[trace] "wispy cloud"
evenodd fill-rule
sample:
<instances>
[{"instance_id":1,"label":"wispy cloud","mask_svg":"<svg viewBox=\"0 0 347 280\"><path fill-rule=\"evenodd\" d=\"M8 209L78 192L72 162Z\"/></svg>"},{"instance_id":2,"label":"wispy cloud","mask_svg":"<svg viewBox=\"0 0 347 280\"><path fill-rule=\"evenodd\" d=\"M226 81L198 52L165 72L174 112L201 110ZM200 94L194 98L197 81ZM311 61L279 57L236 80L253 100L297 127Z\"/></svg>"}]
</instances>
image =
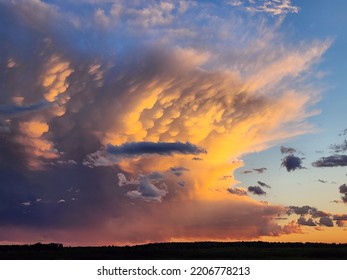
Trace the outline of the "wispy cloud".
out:
<instances>
[{"instance_id":1,"label":"wispy cloud","mask_svg":"<svg viewBox=\"0 0 347 280\"><path fill-rule=\"evenodd\" d=\"M255 12L268 13L277 16L286 14L291 13L298 13L300 8L296 6L291 3L291 0L246 0L244 1L232 0L228 2L229 5L242 8L247 11L251 12Z\"/></svg>"}]
</instances>

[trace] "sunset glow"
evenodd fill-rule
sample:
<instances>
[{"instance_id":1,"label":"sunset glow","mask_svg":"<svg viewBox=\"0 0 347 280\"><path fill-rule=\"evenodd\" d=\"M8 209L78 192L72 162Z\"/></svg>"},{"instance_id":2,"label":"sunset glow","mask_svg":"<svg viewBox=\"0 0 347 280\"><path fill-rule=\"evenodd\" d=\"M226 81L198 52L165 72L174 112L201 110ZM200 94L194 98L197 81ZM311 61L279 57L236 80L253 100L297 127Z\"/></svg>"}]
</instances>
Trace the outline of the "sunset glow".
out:
<instances>
[{"instance_id":1,"label":"sunset glow","mask_svg":"<svg viewBox=\"0 0 347 280\"><path fill-rule=\"evenodd\" d=\"M153 0L145 1L102 0L64 1L48 0L0 0L0 82L0 243L57 242L74 245L117 245L172 241L243 240L323 242L347 242L346 129L346 92L344 59L347 41L346 20L341 11L347 4L342 1L332 7L324 1L271 0L237 1ZM322 23L315 20L325 13Z\"/></svg>"}]
</instances>

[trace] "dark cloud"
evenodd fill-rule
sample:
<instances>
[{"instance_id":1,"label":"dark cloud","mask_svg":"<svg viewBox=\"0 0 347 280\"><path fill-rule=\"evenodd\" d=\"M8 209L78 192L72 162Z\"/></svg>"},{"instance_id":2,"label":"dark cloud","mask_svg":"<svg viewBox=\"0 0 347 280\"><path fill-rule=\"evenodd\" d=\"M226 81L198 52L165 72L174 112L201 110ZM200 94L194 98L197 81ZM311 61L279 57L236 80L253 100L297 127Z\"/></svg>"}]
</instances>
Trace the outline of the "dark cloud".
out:
<instances>
[{"instance_id":1,"label":"dark cloud","mask_svg":"<svg viewBox=\"0 0 347 280\"><path fill-rule=\"evenodd\" d=\"M303 215L308 214L312 214L316 212L317 210L316 208L306 205L301 207L295 206L289 206L288 209L287 213L290 215L291 214Z\"/></svg>"},{"instance_id":2,"label":"dark cloud","mask_svg":"<svg viewBox=\"0 0 347 280\"><path fill-rule=\"evenodd\" d=\"M252 193L256 195L266 195L266 193L261 187L257 186L251 186L249 187L248 188L248 192Z\"/></svg>"},{"instance_id":3,"label":"dark cloud","mask_svg":"<svg viewBox=\"0 0 347 280\"><path fill-rule=\"evenodd\" d=\"M271 188L271 186L263 182L259 181L256 182L262 187Z\"/></svg>"},{"instance_id":4,"label":"dark cloud","mask_svg":"<svg viewBox=\"0 0 347 280\"><path fill-rule=\"evenodd\" d=\"M292 154L297 152L297 150L293 148L289 147L280 146L280 150L282 154Z\"/></svg>"},{"instance_id":5,"label":"dark cloud","mask_svg":"<svg viewBox=\"0 0 347 280\"><path fill-rule=\"evenodd\" d=\"M204 159L197 157L193 157L192 160L198 161L202 161Z\"/></svg>"},{"instance_id":6,"label":"dark cloud","mask_svg":"<svg viewBox=\"0 0 347 280\"><path fill-rule=\"evenodd\" d=\"M171 167L170 170L174 175L178 176L182 176L184 173L185 172L189 171L190 170L184 167Z\"/></svg>"},{"instance_id":7,"label":"dark cloud","mask_svg":"<svg viewBox=\"0 0 347 280\"><path fill-rule=\"evenodd\" d=\"M322 183L327 183L327 181L320 179L317 180Z\"/></svg>"},{"instance_id":8,"label":"dark cloud","mask_svg":"<svg viewBox=\"0 0 347 280\"><path fill-rule=\"evenodd\" d=\"M326 226L327 227L332 227L334 226L333 221L330 217L328 217L324 216L326 217L321 217L319 221L319 224L322 225Z\"/></svg>"},{"instance_id":9,"label":"dark cloud","mask_svg":"<svg viewBox=\"0 0 347 280\"><path fill-rule=\"evenodd\" d=\"M110 145L107 146L106 151L110 154L123 157L128 157L144 155L149 154L167 155L180 154L197 154L206 153L208 152L204 149L188 142L184 143L180 142L129 142L118 146Z\"/></svg>"},{"instance_id":10,"label":"dark cloud","mask_svg":"<svg viewBox=\"0 0 347 280\"><path fill-rule=\"evenodd\" d=\"M347 155L331 155L333 156L323 157L316 161L311 164L315 167L334 167L343 166L347 166Z\"/></svg>"},{"instance_id":11,"label":"dark cloud","mask_svg":"<svg viewBox=\"0 0 347 280\"><path fill-rule=\"evenodd\" d=\"M342 197L341 197L343 202L346 203L347 203L347 185L345 184L344 184L339 187L339 191L342 195Z\"/></svg>"},{"instance_id":12,"label":"dark cloud","mask_svg":"<svg viewBox=\"0 0 347 280\"><path fill-rule=\"evenodd\" d=\"M281 167L282 166L284 166L287 170L288 172L298 170L296 169L301 169L305 168L302 165L302 159L291 154L282 159Z\"/></svg>"},{"instance_id":13,"label":"dark cloud","mask_svg":"<svg viewBox=\"0 0 347 280\"><path fill-rule=\"evenodd\" d=\"M343 214L337 214L339 215L335 215L334 214L333 219L338 227L346 227L347 223L347 215Z\"/></svg>"},{"instance_id":14,"label":"dark cloud","mask_svg":"<svg viewBox=\"0 0 347 280\"><path fill-rule=\"evenodd\" d=\"M331 214L323 211L317 210L312 212L312 217L314 218L327 217L331 216Z\"/></svg>"},{"instance_id":15,"label":"dark cloud","mask_svg":"<svg viewBox=\"0 0 347 280\"><path fill-rule=\"evenodd\" d=\"M345 215L335 215L333 216L333 220L340 220L347 221L347 215L343 214Z\"/></svg>"},{"instance_id":16,"label":"dark cloud","mask_svg":"<svg viewBox=\"0 0 347 280\"><path fill-rule=\"evenodd\" d=\"M228 192L234 195L241 196L247 196L247 191L245 189L241 188L240 188L231 187L227 189Z\"/></svg>"},{"instance_id":17,"label":"dark cloud","mask_svg":"<svg viewBox=\"0 0 347 280\"><path fill-rule=\"evenodd\" d=\"M258 174L264 173L267 169L268 168L263 167L261 168L254 168L253 170L257 172L258 172Z\"/></svg>"},{"instance_id":18,"label":"dark cloud","mask_svg":"<svg viewBox=\"0 0 347 280\"><path fill-rule=\"evenodd\" d=\"M47 108L53 105L51 103L46 101L47 100L40 100L38 102L26 105L6 104L0 105L0 116L7 117L16 117L21 116Z\"/></svg>"},{"instance_id":19,"label":"dark cloud","mask_svg":"<svg viewBox=\"0 0 347 280\"><path fill-rule=\"evenodd\" d=\"M243 174L249 174L254 172L251 170L246 170L241 173Z\"/></svg>"},{"instance_id":20,"label":"dark cloud","mask_svg":"<svg viewBox=\"0 0 347 280\"><path fill-rule=\"evenodd\" d=\"M317 226L317 225L313 220L312 218L308 218L307 221L304 217L300 217L297 221L299 225L310 226Z\"/></svg>"}]
</instances>

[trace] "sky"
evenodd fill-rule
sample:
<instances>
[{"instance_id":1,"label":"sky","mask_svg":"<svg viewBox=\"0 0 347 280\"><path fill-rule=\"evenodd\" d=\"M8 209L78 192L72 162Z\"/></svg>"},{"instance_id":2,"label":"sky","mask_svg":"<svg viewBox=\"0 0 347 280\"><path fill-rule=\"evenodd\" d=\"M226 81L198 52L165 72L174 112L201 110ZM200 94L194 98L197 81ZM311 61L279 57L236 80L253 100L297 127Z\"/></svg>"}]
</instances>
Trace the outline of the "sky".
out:
<instances>
[{"instance_id":1,"label":"sky","mask_svg":"<svg viewBox=\"0 0 347 280\"><path fill-rule=\"evenodd\" d=\"M69 245L127 245L154 242L197 241L221 241L324 242L347 243L347 112L345 108L347 97L345 53L347 45L346 1L300 0L223 0L219 1L169 0L61 0L0 0L0 244L47 243L54 242Z\"/></svg>"}]
</instances>

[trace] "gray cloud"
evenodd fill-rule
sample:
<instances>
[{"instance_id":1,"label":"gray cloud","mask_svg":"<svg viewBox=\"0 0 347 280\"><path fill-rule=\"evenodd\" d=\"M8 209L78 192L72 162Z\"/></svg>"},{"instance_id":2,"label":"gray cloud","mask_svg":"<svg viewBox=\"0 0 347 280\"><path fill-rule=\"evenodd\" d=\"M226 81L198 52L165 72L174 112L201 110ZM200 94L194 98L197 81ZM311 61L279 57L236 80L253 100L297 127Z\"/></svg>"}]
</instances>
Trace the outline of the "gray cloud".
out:
<instances>
[{"instance_id":1,"label":"gray cloud","mask_svg":"<svg viewBox=\"0 0 347 280\"><path fill-rule=\"evenodd\" d=\"M284 166L287 170L288 172L298 170L296 169L301 169L305 168L302 165L302 159L291 154L282 159L281 167L282 166Z\"/></svg>"},{"instance_id":2,"label":"gray cloud","mask_svg":"<svg viewBox=\"0 0 347 280\"><path fill-rule=\"evenodd\" d=\"M335 215L334 214L333 219L338 227L346 227L347 223L347 215L343 214L337 214L339 215Z\"/></svg>"},{"instance_id":3,"label":"gray cloud","mask_svg":"<svg viewBox=\"0 0 347 280\"><path fill-rule=\"evenodd\" d=\"M247 191L245 189L239 188L231 187L227 189L228 192L234 195L241 196L247 196Z\"/></svg>"},{"instance_id":4,"label":"gray cloud","mask_svg":"<svg viewBox=\"0 0 347 280\"><path fill-rule=\"evenodd\" d=\"M208 152L204 149L188 142L184 143L180 142L129 142L118 146L110 145L107 146L106 151L110 154L117 156L126 157L139 156L149 154L155 154L169 156L167 155L180 154L197 154L206 153Z\"/></svg>"},{"instance_id":5,"label":"gray cloud","mask_svg":"<svg viewBox=\"0 0 347 280\"><path fill-rule=\"evenodd\" d=\"M266 195L266 193L261 187L257 186L251 186L249 187L248 188L248 192L250 192L256 195Z\"/></svg>"},{"instance_id":6,"label":"gray cloud","mask_svg":"<svg viewBox=\"0 0 347 280\"><path fill-rule=\"evenodd\" d=\"M263 182L259 181L256 182L262 187L271 188L271 186Z\"/></svg>"},{"instance_id":7,"label":"gray cloud","mask_svg":"<svg viewBox=\"0 0 347 280\"><path fill-rule=\"evenodd\" d=\"M311 164L315 167L334 167L343 166L347 166L347 155L331 155L333 156L323 157L316 161Z\"/></svg>"},{"instance_id":8,"label":"gray cloud","mask_svg":"<svg viewBox=\"0 0 347 280\"><path fill-rule=\"evenodd\" d=\"M324 216L326 217L321 217L319 221L320 225L323 225L328 227L332 227L334 226L333 221L330 217L328 217Z\"/></svg>"},{"instance_id":9,"label":"gray cloud","mask_svg":"<svg viewBox=\"0 0 347 280\"><path fill-rule=\"evenodd\" d=\"M297 150L293 148L289 147L280 146L280 150L282 154L292 154L297 152Z\"/></svg>"},{"instance_id":10,"label":"gray cloud","mask_svg":"<svg viewBox=\"0 0 347 280\"><path fill-rule=\"evenodd\" d=\"M121 187L129 185L138 185L139 183L139 181L137 180L132 180L134 179L128 180L126 177L123 173L119 173L117 174L118 180L118 185Z\"/></svg>"},{"instance_id":11,"label":"gray cloud","mask_svg":"<svg viewBox=\"0 0 347 280\"><path fill-rule=\"evenodd\" d=\"M259 174L263 173L268 169L264 167L261 168L254 168L253 170L257 172Z\"/></svg>"},{"instance_id":12,"label":"gray cloud","mask_svg":"<svg viewBox=\"0 0 347 280\"><path fill-rule=\"evenodd\" d=\"M295 214L299 215L312 214L316 212L317 210L316 208L306 205L301 207L295 206L290 206L286 209L288 209L288 212L287 212L289 215L294 213Z\"/></svg>"},{"instance_id":13,"label":"gray cloud","mask_svg":"<svg viewBox=\"0 0 347 280\"><path fill-rule=\"evenodd\" d=\"M298 224L306 226L317 226L317 225L313 220L312 218L308 218L307 220L303 217L301 217L297 220Z\"/></svg>"},{"instance_id":14,"label":"gray cloud","mask_svg":"<svg viewBox=\"0 0 347 280\"><path fill-rule=\"evenodd\" d=\"M347 185L345 184L344 184L339 187L339 191L342 195L342 197L341 197L343 202L346 203L347 203Z\"/></svg>"},{"instance_id":15,"label":"gray cloud","mask_svg":"<svg viewBox=\"0 0 347 280\"><path fill-rule=\"evenodd\" d=\"M347 140L343 140L345 141L341 144L335 144L330 146L330 148L333 152L338 153L347 151Z\"/></svg>"},{"instance_id":16,"label":"gray cloud","mask_svg":"<svg viewBox=\"0 0 347 280\"><path fill-rule=\"evenodd\" d=\"M164 182L158 187L157 187L152 183L150 181L148 177L143 175L140 175L139 180L139 186L137 190L127 192L126 196L127 196L132 199L137 199L142 200L148 202L161 202L163 197L167 195L168 191L167 187Z\"/></svg>"}]
</instances>

